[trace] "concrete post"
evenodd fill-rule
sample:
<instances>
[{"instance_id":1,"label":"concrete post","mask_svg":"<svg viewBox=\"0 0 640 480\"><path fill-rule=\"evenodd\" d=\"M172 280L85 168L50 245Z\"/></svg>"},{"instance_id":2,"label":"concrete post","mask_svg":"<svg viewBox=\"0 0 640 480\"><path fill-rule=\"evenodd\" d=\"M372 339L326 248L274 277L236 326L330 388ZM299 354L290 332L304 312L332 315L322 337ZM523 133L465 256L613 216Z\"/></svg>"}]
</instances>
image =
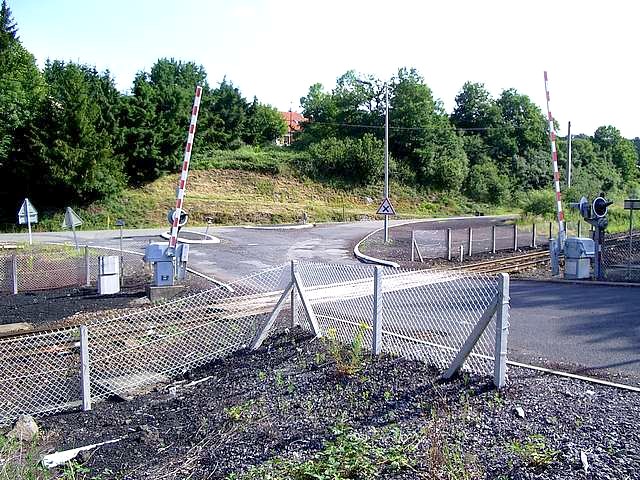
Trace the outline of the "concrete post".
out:
<instances>
[{"instance_id":1,"label":"concrete post","mask_svg":"<svg viewBox=\"0 0 640 480\"><path fill-rule=\"evenodd\" d=\"M517 251L518 249L518 237L517 224L514 223L513 226L513 231L514 247L514 251Z\"/></svg>"},{"instance_id":2,"label":"concrete post","mask_svg":"<svg viewBox=\"0 0 640 480\"><path fill-rule=\"evenodd\" d=\"M85 282L85 286L90 286L90 264L88 246L84 246L84 264Z\"/></svg>"},{"instance_id":3,"label":"concrete post","mask_svg":"<svg viewBox=\"0 0 640 480\"><path fill-rule=\"evenodd\" d=\"M14 251L12 258L12 283L13 293L15 296L18 292L18 270L17 255Z\"/></svg>"},{"instance_id":4,"label":"concrete post","mask_svg":"<svg viewBox=\"0 0 640 480\"><path fill-rule=\"evenodd\" d=\"M468 230L468 255L470 258L472 254L473 238L473 231L472 227L469 227Z\"/></svg>"},{"instance_id":5,"label":"concrete post","mask_svg":"<svg viewBox=\"0 0 640 480\"><path fill-rule=\"evenodd\" d=\"M550 242L553 237L552 229L553 225L553 222L549 222L549 235L548 237Z\"/></svg>"},{"instance_id":6,"label":"concrete post","mask_svg":"<svg viewBox=\"0 0 640 480\"><path fill-rule=\"evenodd\" d=\"M460 247L460 255L459 260L461 264L463 262L464 254L464 245L461 244Z\"/></svg>"},{"instance_id":7,"label":"concrete post","mask_svg":"<svg viewBox=\"0 0 640 480\"><path fill-rule=\"evenodd\" d=\"M373 327L372 344L372 351L373 355L378 355L381 353L382 343L382 293L381 286L382 276L380 267L376 266L374 269L374 281L373 304L373 316L372 323Z\"/></svg>"},{"instance_id":8,"label":"concrete post","mask_svg":"<svg viewBox=\"0 0 640 480\"><path fill-rule=\"evenodd\" d=\"M492 228L492 253L495 254L496 252L496 225L493 225Z\"/></svg>"},{"instance_id":9,"label":"concrete post","mask_svg":"<svg viewBox=\"0 0 640 480\"><path fill-rule=\"evenodd\" d=\"M415 232L416 231L412 230L411 235L411 254L410 259L411 257L411 262L414 262L415 260L414 250L415 248Z\"/></svg>"},{"instance_id":10,"label":"concrete post","mask_svg":"<svg viewBox=\"0 0 640 480\"><path fill-rule=\"evenodd\" d=\"M532 248L536 248L537 244L537 240L536 238L537 234L535 221L532 225L532 233L531 246Z\"/></svg>"},{"instance_id":11,"label":"concrete post","mask_svg":"<svg viewBox=\"0 0 640 480\"><path fill-rule=\"evenodd\" d=\"M90 374L88 343L88 328L84 325L79 326L80 336L80 348L81 378L82 403L83 411L87 411L91 410Z\"/></svg>"},{"instance_id":12,"label":"concrete post","mask_svg":"<svg viewBox=\"0 0 640 480\"><path fill-rule=\"evenodd\" d=\"M451 228L447 228L447 234L446 232L447 238L446 237L447 245L447 257L448 261L451 261L452 257L452 232Z\"/></svg>"},{"instance_id":13,"label":"concrete post","mask_svg":"<svg viewBox=\"0 0 640 480\"><path fill-rule=\"evenodd\" d=\"M506 374L507 346L509 330L509 304L510 300L509 293L509 275L502 272L499 276L499 282L498 287L499 297L496 312L496 338L494 358L494 385L498 388L504 387L506 383Z\"/></svg>"},{"instance_id":14,"label":"concrete post","mask_svg":"<svg viewBox=\"0 0 640 480\"><path fill-rule=\"evenodd\" d=\"M292 328L299 325L296 314L296 305L295 301L296 289L292 287L290 295L290 300L291 312L290 325ZM293 259L290 266L291 278L291 282L294 283L294 279L296 270L296 263Z\"/></svg>"}]
</instances>

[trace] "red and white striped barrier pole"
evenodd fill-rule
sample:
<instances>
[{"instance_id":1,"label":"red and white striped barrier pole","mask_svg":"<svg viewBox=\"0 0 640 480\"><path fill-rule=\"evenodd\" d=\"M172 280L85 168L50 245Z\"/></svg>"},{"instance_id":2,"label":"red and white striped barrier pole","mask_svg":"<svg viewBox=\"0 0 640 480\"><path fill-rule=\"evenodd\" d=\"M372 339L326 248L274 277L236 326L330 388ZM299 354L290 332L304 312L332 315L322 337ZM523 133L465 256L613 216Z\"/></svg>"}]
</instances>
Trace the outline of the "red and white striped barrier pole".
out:
<instances>
[{"instance_id":1,"label":"red and white striped barrier pole","mask_svg":"<svg viewBox=\"0 0 640 480\"><path fill-rule=\"evenodd\" d=\"M550 98L548 86L548 76L546 71L544 71L544 77L549 129L549 134L551 149L553 169L554 183L556 198L556 202L557 218L559 230L558 239L560 248L563 248L566 236L564 220L564 215L562 207L560 185L560 177L558 165L558 161L556 143L556 133L552 114L550 108Z\"/></svg>"},{"instance_id":2,"label":"red and white striped barrier pole","mask_svg":"<svg viewBox=\"0 0 640 480\"><path fill-rule=\"evenodd\" d=\"M167 252L168 256L173 256L177 243L178 227L183 207L184 196L185 192L191 154L201 98L202 90L202 86L197 86L196 89L190 124L181 173L181 177L179 183L175 208L169 241L169 248Z\"/></svg>"}]
</instances>

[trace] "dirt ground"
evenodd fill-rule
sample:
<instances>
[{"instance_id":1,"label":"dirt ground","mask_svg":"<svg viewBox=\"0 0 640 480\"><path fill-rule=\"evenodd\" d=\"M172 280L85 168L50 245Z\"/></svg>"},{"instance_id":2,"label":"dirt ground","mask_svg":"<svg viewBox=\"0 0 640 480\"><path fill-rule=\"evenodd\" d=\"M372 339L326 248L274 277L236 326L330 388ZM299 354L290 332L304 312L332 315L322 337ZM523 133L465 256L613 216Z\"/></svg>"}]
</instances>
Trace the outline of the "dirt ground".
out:
<instances>
[{"instance_id":1,"label":"dirt ground","mask_svg":"<svg viewBox=\"0 0 640 480\"><path fill-rule=\"evenodd\" d=\"M362 370L350 377L340 375L324 341L311 339L296 330L275 335L257 353L245 352L211 364L129 402L114 401L97 404L92 412L55 415L40 420L48 439L42 449L61 450L116 439L120 441L96 449L78 458L90 471L79 478L124 479L205 479L209 478L246 479L376 478L411 479L636 479L640 468L640 438L637 433L640 404L638 394L511 368L507 389L497 392L487 378L463 376L451 382L438 382L438 373L421 363L389 357L362 360ZM325 476L301 474L324 470ZM580 457L586 455L588 475ZM342 472L331 477L327 472Z\"/></svg>"}]
</instances>

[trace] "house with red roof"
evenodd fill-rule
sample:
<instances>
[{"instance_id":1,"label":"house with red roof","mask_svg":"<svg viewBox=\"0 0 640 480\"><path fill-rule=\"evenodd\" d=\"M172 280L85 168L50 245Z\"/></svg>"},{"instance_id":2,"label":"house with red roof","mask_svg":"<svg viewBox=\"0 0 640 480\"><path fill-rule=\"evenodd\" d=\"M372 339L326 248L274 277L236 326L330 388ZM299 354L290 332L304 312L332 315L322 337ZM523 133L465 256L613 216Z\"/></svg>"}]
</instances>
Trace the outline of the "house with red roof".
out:
<instances>
[{"instance_id":1,"label":"house with red roof","mask_svg":"<svg viewBox=\"0 0 640 480\"><path fill-rule=\"evenodd\" d=\"M307 120L302 114L289 110L291 111L285 112L280 112L284 119L287 125L287 132L284 136L277 140L277 144L282 145L291 145L295 139L295 135L303 129L301 124Z\"/></svg>"}]
</instances>

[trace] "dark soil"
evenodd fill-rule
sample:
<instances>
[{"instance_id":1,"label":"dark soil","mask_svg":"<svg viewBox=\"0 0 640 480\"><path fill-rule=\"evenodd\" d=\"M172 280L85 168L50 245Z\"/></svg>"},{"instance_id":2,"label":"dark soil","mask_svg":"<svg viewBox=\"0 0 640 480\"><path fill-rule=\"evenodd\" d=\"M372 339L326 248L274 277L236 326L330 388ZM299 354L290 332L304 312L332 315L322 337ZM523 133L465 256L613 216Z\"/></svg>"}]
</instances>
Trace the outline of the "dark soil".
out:
<instances>
[{"instance_id":1,"label":"dark soil","mask_svg":"<svg viewBox=\"0 0 640 480\"><path fill-rule=\"evenodd\" d=\"M132 277L127 279L119 294L98 296L96 287L78 287L39 291L21 292L16 295L8 293L0 293L0 325L5 324L25 322L38 327L51 327L66 324L79 316L89 314L93 312L107 312L115 309L136 308L149 303L146 297L146 287L147 283L145 279ZM190 275L187 280L183 295L191 294L204 289L215 287L211 283L199 277Z\"/></svg>"},{"instance_id":2,"label":"dark soil","mask_svg":"<svg viewBox=\"0 0 640 480\"><path fill-rule=\"evenodd\" d=\"M128 402L103 402L87 413L68 413L42 419L51 449L60 450L120 438L119 442L97 448L79 459L92 471L85 478L119 479L292 478L270 460L285 459L294 465L315 458L323 449L335 466L352 459L349 448L327 450L327 443L336 438L336 428L349 429L370 440L374 448L402 448L407 462L393 465L382 462L373 465L381 478L408 479L422 478L447 479L635 479L640 478L639 394L511 368L507 388L499 392L493 389L488 378L465 377L439 384L436 372L421 363L387 357L363 362L363 369L351 378L339 375L323 341L313 340L296 330L273 336L257 353L245 352L211 364L171 384ZM361 475L367 465L361 460L352 470L352 476L331 478L374 478ZM587 455L589 473L585 475L580 453ZM194 385L187 383L199 379L204 380ZM521 407L524 419L515 412Z\"/></svg>"}]
</instances>

